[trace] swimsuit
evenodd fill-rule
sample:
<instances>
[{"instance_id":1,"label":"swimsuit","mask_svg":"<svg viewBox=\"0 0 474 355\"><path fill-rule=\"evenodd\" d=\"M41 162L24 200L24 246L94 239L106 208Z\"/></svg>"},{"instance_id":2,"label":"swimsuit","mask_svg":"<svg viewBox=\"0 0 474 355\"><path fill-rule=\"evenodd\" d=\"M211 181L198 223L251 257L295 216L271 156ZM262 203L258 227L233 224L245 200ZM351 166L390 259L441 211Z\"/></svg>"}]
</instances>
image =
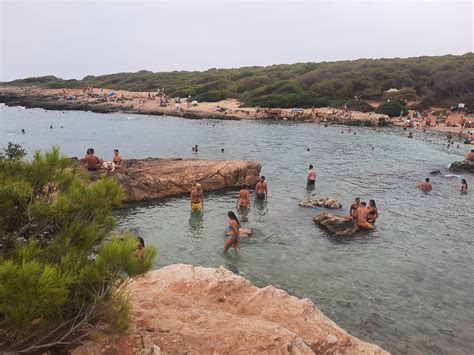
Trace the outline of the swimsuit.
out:
<instances>
[{"instance_id":1,"label":"swimsuit","mask_svg":"<svg viewBox=\"0 0 474 355\"><path fill-rule=\"evenodd\" d=\"M308 179L307 184L310 185L314 185L315 184L315 180L312 180Z\"/></svg>"},{"instance_id":2,"label":"swimsuit","mask_svg":"<svg viewBox=\"0 0 474 355\"><path fill-rule=\"evenodd\" d=\"M191 209L194 211L201 211L202 209L202 202L193 202L191 205Z\"/></svg>"},{"instance_id":3,"label":"swimsuit","mask_svg":"<svg viewBox=\"0 0 474 355\"><path fill-rule=\"evenodd\" d=\"M358 225L359 227L371 230L375 228L372 224L366 221L364 222L358 222Z\"/></svg>"},{"instance_id":4,"label":"swimsuit","mask_svg":"<svg viewBox=\"0 0 474 355\"><path fill-rule=\"evenodd\" d=\"M260 193L259 194L258 191L256 195L258 199L263 199L265 198L265 194L264 192Z\"/></svg>"},{"instance_id":5,"label":"swimsuit","mask_svg":"<svg viewBox=\"0 0 474 355\"><path fill-rule=\"evenodd\" d=\"M240 238L240 234L236 234L238 235L235 237L232 235L231 230L232 232L232 228L229 224L228 228L228 232L229 231L227 235L229 239L230 238L231 238L235 241L233 242L237 242ZM237 228L239 232L240 230L240 225Z\"/></svg>"}]
</instances>

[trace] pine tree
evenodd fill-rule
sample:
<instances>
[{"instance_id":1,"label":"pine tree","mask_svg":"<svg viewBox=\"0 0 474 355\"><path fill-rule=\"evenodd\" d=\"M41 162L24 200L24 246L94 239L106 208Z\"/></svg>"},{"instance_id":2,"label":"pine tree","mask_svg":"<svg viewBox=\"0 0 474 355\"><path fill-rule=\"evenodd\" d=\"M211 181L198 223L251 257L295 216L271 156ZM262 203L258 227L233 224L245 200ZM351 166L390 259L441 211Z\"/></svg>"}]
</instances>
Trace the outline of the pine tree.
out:
<instances>
[{"instance_id":1,"label":"pine tree","mask_svg":"<svg viewBox=\"0 0 474 355\"><path fill-rule=\"evenodd\" d=\"M124 289L129 281L143 274L152 267L157 251L148 245L141 254L135 253L137 241L132 233L114 234L115 222L111 215L112 208L120 203L124 195L123 189L110 178L104 177L93 183L77 164L62 156L58 146L47 152L36 152L32 161L22 160L25 153L19 146L10 146L0 157L0 350L37 351L51 347L72 344L86 337L93 329L94 324L101 321L113 323L121 330L126 329L128 309Z\"/></svg>"}]
</instances>

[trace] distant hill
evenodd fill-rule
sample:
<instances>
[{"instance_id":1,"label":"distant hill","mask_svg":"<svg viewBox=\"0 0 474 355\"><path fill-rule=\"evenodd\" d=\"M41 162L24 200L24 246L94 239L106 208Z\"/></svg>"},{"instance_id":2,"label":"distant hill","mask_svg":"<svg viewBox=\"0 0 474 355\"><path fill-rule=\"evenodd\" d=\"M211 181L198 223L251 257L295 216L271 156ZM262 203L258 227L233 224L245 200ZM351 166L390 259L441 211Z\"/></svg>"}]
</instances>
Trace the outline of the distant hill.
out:
<instances>
[{"instance_id":1,"label":"distant hill","mask_svg":"<svg viewBox=\"0 0 474 355\"><path fill-rule=\"evenodd\" d=\"M400 101L418 99L422 106L437 105L451 105L462 101L474 109L474 53L467 53L463 55L428 56L402 59L362 59L347 61L272 65L267 67L244 67L236 69L211 69L201 72L176 71L172 72L159 72L141 71L134 73L121 73L97 76L87 76L80 80L65 80L53 76L35 77L11 81L1 84L18 86L33 85L48 88L69 88L100 87L118 90L141 91L155 91L159 88L164 88L171 97L186 97L190 95L198 101L218 101L225 98L236 98L249 106L276 107L300 107L341 106L345 104L351 107L358 106L370 110L370 106L360 101L385 99L389 98Z\"/></svg>"}]
</instances>

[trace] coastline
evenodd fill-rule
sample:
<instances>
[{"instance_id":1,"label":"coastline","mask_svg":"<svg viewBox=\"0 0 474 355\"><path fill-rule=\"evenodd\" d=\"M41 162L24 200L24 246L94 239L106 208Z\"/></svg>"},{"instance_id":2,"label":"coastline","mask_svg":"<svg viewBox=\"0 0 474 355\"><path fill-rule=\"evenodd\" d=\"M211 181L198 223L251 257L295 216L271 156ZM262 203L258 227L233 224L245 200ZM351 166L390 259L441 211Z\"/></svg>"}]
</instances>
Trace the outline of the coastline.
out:
<instances>
[{"instance_id":1,"label":"coastline","mask_svg":"<svg viewBox=\"0 0 474 355\"><path fill-rule=\"evenodd\" d=\"M246 120L282 120L323 123L332 123L356 126L384 126L392 123L388 116L381 114L336 109L327 107L294 111L290 109L275 109L252 107L242 107L237 99L228 99L217 102L202 102L194 106L183 103L176 103L173 98L165 107L160 106L159 99L150 99L147 92L132 92L120 90L116 91L105 89L93 89L92 93L87 94L81 89L46 89L35 87L18 87L0 86L0 103L10 106L22 106L26 108L41 108L47 110L57 110L62 111L71 110L88 111L98 113L112 113L119 112L124 113L163 116L163 115L193 119ZM102 93L114 92L114 97L108 97Z\"/></svg>"}]
</instances>

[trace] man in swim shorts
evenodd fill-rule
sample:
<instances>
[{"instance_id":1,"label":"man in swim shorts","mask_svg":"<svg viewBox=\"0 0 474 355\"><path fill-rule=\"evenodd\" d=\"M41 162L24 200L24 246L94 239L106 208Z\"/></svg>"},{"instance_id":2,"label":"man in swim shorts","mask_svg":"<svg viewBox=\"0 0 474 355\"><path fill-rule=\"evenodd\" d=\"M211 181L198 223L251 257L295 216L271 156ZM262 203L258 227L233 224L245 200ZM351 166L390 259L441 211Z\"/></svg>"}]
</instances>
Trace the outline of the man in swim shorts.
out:
<instances>
[{"instance_id":1,"label":"man in swim shorts","mask_svg":"<svg viewBox=\"0 0 474 355\"><path fill-rule=\"evenodd\" d=\"M103 160L96 156L93 148L90 148L87 150L87 154L84 160L85 160L85 165L89 171L94 171L99 169L103 162Z\"/></svg>"},{"instance_id":2,"label":"man in swim shorts","mask_svg":"<svg viewBox=\"0 0 474 355\"><path fill-rule=\"evenodd\" d=\"M202 184L196 183L194 187L191 192L190 199L190 203L192 211L201 211L204 207L204 200L203 191L201 185Z\"/></svg>"},{"instance_id":3,"label":"man in swim shorts","mask_svg":"<svg viewBox=\"0 0 474 355\"><path fill-rule=\"evenodd\" d=\"M267 188L267 184L264 176L261 176L256 186L256 193L257 199L266 199L268 194Z\"/></svg>"},{"instance_id":4,"label":"man in swim shorts","mask_svg":"<svg viewBox=\"0 0 474 355\"><path fill-rule=\"evenodd\" d=\"M431 191L432 189L432 185L429 178L426 178L424 182L423 182L417 187L420 189L424 191Z\"/></svg>"},{"instance_id":5,"label":"man in swim shorts","mask_svg":"<svg viewBox=\"0 0 474 355\"><path fill-rule=\"evenodd\" d=\"M351 215L352 219L356 219L357 217L357 211L360 206L361 206L360 201L360 197L356 197L355 200L355 201L350 207L350 217Z\"/></svg>"},{"instance_id":6,"label":"man in swim shorts","mask_svg":"<svg viewBox=\"0 0 474 355\"><path fill-rule=\"evenodd\" d=\"M366 203L362 201L360 206L357 210L357 225L361 228L369 229L370 230L374 229L373 225L367 221L368 214L370 213L370 210L366 208Z\"/></svg>"},{"instance_id":7,"label":"man in swim shorts","mask_svg":"<svg viewBox=\"0 0 474 355\"><path fill-rule=\"evenodd\" d=\"M239 195L237 202L237 208L240 209L246 209L250 208L250 203L248 187L247 185L244 185L242 189L240 190Z\"/></svg>"},{"instance_id":8,"label":"man in swim shorts","mask_svg":"<svg viewBox=\"0 0 474 355\"><path fill-rule=\"evenodd\" d=\"M309 185L313 185L315 184L316 176L316 172L312 165L310 165L309 168L307 178L307 184Z\"/></svg>"}]
</instances>

